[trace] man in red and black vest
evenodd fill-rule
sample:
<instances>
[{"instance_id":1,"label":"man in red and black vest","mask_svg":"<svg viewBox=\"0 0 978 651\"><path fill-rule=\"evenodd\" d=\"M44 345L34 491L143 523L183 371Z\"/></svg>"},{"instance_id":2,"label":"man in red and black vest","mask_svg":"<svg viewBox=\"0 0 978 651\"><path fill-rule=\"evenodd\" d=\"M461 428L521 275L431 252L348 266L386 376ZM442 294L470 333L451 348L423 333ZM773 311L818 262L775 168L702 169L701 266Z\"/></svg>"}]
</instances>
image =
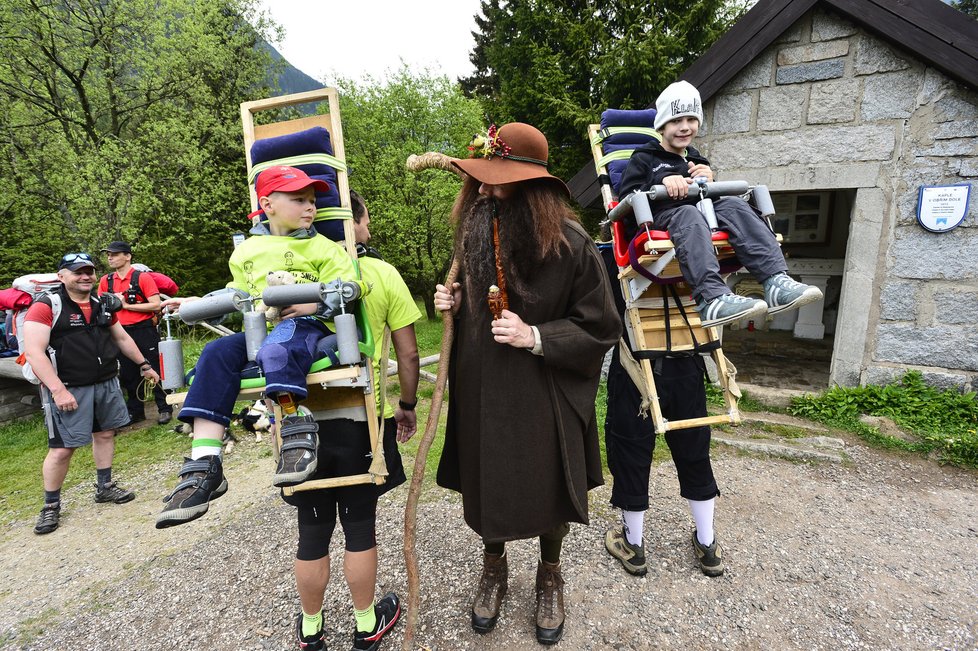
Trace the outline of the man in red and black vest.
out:
<instances>
[{"instance_id":1,"label":"man in red and black vest","mask_svg":"<svg viewBox=\"0 0 978 651\"><path fill-rule=\"evenodd\" d=\"M48 452L42 467L45 503L34 530L38 534L50 533L58 527L60 516L60 493L74 450L91 442L97 474L95 502L123 504L135 498L133 492L122 488L111 479L115 429L128 424L128 416L117 378L119 353L133 361L146 378L159 381L159 376L118 321L114 308L119 306L113 297L91 297L96 275L93 261L87 253L68 253L60 261L58 275L63 284L57 293L41 297L27 311L24 326L24 343L27 362L41 384L48 414Z\"/></svg>"},{"instance_id":2,"label":"man in red and black vest","mask_svg":"<svg viewBox=\"0 0 978 651\"><path fill-rule=\"evenodd\" d=\"M160 340L154 317L160 309L160 293L155 281L150 274L132 269L132 247L126 242L114 241L102 250L107 256L109 266L113 271L99 279L99 294L113 293L122 301L122 308L118 313L119 322L134 341L142 353L143 358L149 361L156 372L160 373L158 348ZM142 380L139 368L127 359L121 357L119 373L120 383L127 394L126 404L132 422L145 420L145 413L140 387ZM172 407L166 403L165 391L157 384L152 391L158 410L158 424L168 424L172 417Z\"/></svg>"}]
</instances>

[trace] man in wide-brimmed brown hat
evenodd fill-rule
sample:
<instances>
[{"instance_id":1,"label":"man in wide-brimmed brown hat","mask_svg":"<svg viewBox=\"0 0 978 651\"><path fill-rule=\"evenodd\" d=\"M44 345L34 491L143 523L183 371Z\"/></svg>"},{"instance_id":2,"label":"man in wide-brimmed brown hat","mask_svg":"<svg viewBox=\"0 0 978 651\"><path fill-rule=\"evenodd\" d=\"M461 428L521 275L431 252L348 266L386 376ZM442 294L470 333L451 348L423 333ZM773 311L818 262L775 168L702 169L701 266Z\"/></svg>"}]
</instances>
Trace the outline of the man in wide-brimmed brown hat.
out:
<instances>
[{"instance_id":1,"label":"man in wide-brimmed brown hat","mask_svg":"<svg viewBox=\"0 0 978 651\"><path fill-rule=\"evenodd\" d=\"M567 186L547 171L548 145L544 135L531 125L511 122L472 141L473 158L453 162L467 175L452 212L457 223L456 254L460 261L460 283L436 287L435 308L454 312L457 326L449 374L451 390L445 444L438 471L438 484L462 493L465 521L485 541L484 570L477 586L471 615L474 631L485 634L495 626L508 585L506 541L539 537L541 555L536 578L536 639L543 644L557 643L563 634L564 616L560 548L571 522L588 522L587 491L603 482L594 409L603 355L619 338L621 327L599 253L567 202Z\"/></svg>"}]
</instances>

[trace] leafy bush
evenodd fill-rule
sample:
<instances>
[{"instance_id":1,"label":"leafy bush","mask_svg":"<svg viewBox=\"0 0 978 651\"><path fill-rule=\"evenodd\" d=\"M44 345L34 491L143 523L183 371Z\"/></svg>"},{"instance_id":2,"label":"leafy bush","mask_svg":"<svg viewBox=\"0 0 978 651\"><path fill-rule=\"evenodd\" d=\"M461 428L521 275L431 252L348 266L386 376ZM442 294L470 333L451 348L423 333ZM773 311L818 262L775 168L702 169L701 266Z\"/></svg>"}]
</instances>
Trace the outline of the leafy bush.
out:
<instances>
[{"instance_id":1,"label":"leafy bush","mask_svg":"<svg viewBox=\"0 0 978 651\"><path fill-rule=\"evenodd\" d=\"M974 392L963 394L953 390L941 391L924 383L921 372L909 371L897 382L883 386L871 385L847 388L833 387L818 395L795 398L789 408L789 413L855 431L870 440L911 450L936 453L941 461L978 468L978 401ZM907 443L883 436L858 421L860 414L888 417L921 439L918 443Z\"/></svg>"}]
</instances>

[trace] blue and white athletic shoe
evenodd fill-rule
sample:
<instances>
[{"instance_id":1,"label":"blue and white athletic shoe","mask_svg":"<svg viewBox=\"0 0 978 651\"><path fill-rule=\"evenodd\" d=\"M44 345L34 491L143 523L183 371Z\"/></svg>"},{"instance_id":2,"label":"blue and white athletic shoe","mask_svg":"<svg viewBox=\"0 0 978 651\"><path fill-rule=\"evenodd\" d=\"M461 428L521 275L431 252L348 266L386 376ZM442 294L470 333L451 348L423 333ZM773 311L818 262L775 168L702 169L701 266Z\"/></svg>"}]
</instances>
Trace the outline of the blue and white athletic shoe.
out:
<instances>
[{"instance_id":1,"label":"blue and white athletic shoe","mask_svg":"<svg viewBox=\"0 0 978 651\"><path fill-rule=\"evenodd\" d=\"M795 309L823 298L821 290L817 287L800 283L792 279L787 273L781 272L766 279L763 284L768 313L771 316L791 309Z\"/></svg>"},{"instance_id":2,"label":"blue and white athletic shoe","mask_svg":"<svg viewBox=\"0 0 978 651\"><path fill-rule=\"evenodd\" d=\"M700 316L703 327L715 327L724 325L732 322L750 318L759 318L768 311L768 306L764 301L753 299L731 293L722 295L707 302L698 302L696 308Z\"/></svg>"}]
</instances>

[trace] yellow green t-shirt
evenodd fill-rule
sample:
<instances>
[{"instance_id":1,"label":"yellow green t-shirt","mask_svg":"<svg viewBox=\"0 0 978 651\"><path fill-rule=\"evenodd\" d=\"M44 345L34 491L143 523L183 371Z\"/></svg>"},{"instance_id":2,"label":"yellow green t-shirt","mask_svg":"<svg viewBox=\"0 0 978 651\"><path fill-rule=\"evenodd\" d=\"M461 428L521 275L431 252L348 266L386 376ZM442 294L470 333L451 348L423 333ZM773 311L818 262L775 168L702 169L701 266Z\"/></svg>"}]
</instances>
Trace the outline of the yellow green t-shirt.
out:
<instances>
[{"instance_id":1,"label":"yellow green t-shirt","mask_svg":"<svg viewBox=\"0 0 978 651\"><path fill-rule=\"evenodd\" d=\"M381 407L379 403L380 395L379 390L380 372L386 373L386 368L381 369L382 341L385 324L392 332L412 324L420 318L421 314L410 292L396 268L384 261L365 256L359 259L362 280L371 286L371 293L363 300L369 326L375 341L375 352L373 358L375 370L375 383L379 411ZM394 411L390 404L383 405L384 418L393 417Z\"/></svg>"},{"instance_id":2,"label":"yellow green t-shirt","mask_svg":"<svg viewBox=\"0 0 978 651\"><path fill-rule=\"evenodd\" d=\"M339 278L345 281L354 281L360 284L362 293L367 293L368 287L359 278L354 262L343 246L320 234L304 238L290 236L260 235L249 237L233 251L228 263L233 278L226 287L243 290L254 296L259 296L266 286L267 274L274 271L287 271L295 277L297 283L316 282L329 282Z\"/></svg>"}]
</instances>

